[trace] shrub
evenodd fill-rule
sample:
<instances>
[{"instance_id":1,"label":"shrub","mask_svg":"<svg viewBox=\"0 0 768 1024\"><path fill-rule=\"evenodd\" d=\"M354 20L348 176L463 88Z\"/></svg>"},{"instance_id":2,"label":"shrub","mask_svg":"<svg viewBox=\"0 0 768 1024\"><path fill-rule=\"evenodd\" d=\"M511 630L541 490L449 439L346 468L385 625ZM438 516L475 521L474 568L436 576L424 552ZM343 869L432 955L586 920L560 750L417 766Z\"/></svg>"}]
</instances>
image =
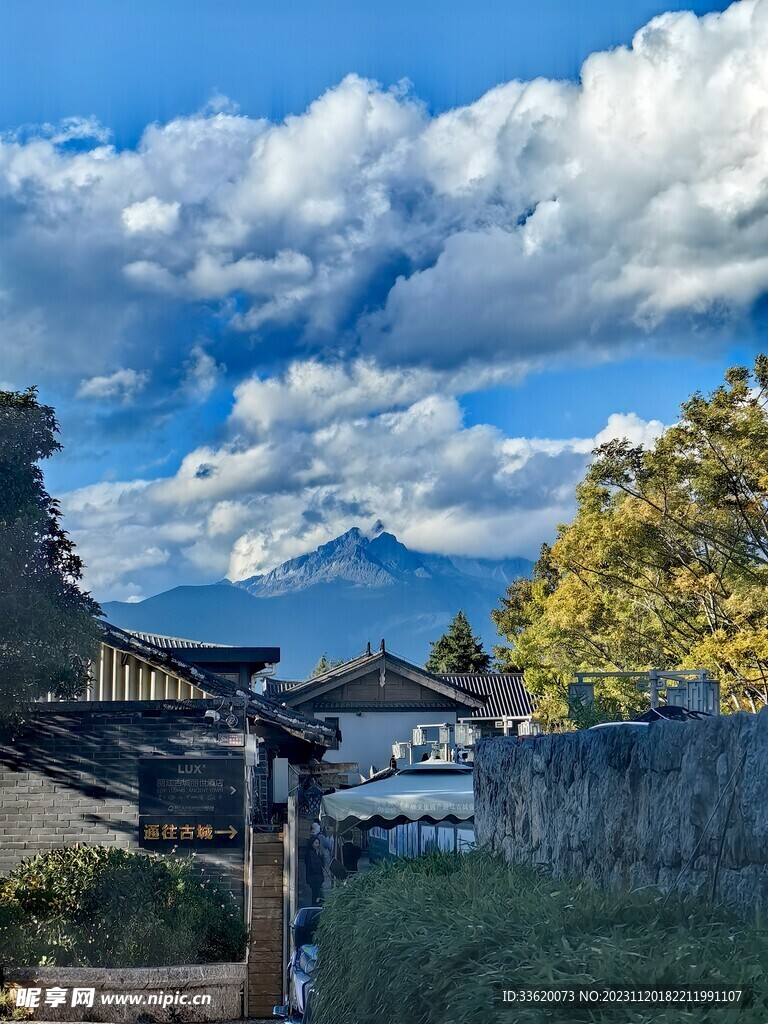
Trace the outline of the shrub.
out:
<instances>
[{"instance_id":1,"label":"shrub","mask_svg":"<svg viewBox=\"0 0 768 1024\"><path fill-rule=\"evenodd\" d=\"M18 1007L16 1006L15 997L15 986L7 986L0 989L0 1020L8 1020L19 1021L28 1020L32 1015L32 1010Z\"/></svg>"},{"instance_id":2,"label":"shrub","mask_svg":"<svg viewBox=\"0 0 768 1024\"><path fill-rule=\"evenodd\" d=\"M219 890L191 860L174 860L105 847L79 846L42 853L20 863L8 876L0 879L0 962L31 965L86 966L150 966L242 960L247 934L231 896Z\"/></svg>"},{"instance_id":3,"label":"shrub","mask_svg":"<svg viewBox=\"0 0 768 1024\"><path fill-rule=\"evenodd\" d=\"M767 1019L765 973L768 967L768 933L734 922L721 909L715 911L680 900L665 904L657 892L648 890L632 894L600 891L584 881L560 882L479 851L463 856L441 854L387 864L334 891L326 902L319 926L318 1005L313 1024L359 1024L375 1020L395 1024L472 1024L486 1020L501 1024L537 1024L547 1021L665 1024L737 1021L741 1024L763 1024ZM634 1006L626 1010L613 1004L602 1009L584 1004L566 1007L503 1004L497 991L522 985L571 985L672 988L700 983L751 986L758 996L752 1007L740 1010L726 1008Z\"/></svg>"}]
</instances>

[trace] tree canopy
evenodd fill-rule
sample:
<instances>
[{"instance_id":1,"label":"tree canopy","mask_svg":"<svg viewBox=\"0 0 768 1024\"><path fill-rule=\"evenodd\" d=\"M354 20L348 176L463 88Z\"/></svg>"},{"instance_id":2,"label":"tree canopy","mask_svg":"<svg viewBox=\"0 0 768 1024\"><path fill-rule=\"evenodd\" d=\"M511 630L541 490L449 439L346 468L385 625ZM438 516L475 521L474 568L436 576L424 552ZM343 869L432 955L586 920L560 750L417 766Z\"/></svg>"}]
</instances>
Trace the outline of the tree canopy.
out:
<instances>
[{"instance_id":1,"label":"tree canopy","mask_svg":"<svg viewBox=\"0 0 768 1024\"><path fill-rule=\"evenodd\" d=\"M39 463L61 449L54 410L38 402L35 388L22 392L0 392L0 648L0 719L9 724L19 719L28 703L50 692L61 698L74 697L87 681L89 663L98 650L99 626L94 616L101 614L96 602L79 588L83 567L71 540L61 527L60 505L47 493Z\"/></svg>"},{"instance_id":2,"label":"tree canopy","mask_svg":"<svg viewBox=\"0 0 768 1024\"><path fill-rule=\"evenodd\" d=\"M328 658L327 652L324 652L314 667L310 675L311 678L321 675L335 667L343 664L343 659Z\"/></svg>"},{"instance_id":3,"label":"tree canopy","mask_svg":"<svg viewBox=\"0 0 768 1024\"><path fill-rule=\"evenodd\" d=\"M490 662L489 655L485 652L481 640L473 635L471 627L463 611L459 610L446 632L437 641L431 642L432 650L425 666L428 671L441 674L483 672L488 670Z\"/></svg>"},{"instance_id":4,"label":"tree canopy","mask_svg":"<svg viewBox=\"0 0 768 1024\"><path fill-rule=\"evenodd\" d=\"M553 547L544 546L531 580L514 581L492 618L506 642L495 650L498 660L525 668L528 683L543 693L558 694L573 671L691 668L708 668L720 679L722 694L732 706L754 709L768 700L768 357L758 356L752 371L742 366L728 369L724 383L708 396L696 393L682 405L681 417L648 449L617 439L597 448L589 471L577 490L577 513L572 523L560 527ZM610 693L629 710L638 697L634 684L615 682Z\"/></svg>"}]
</instances>

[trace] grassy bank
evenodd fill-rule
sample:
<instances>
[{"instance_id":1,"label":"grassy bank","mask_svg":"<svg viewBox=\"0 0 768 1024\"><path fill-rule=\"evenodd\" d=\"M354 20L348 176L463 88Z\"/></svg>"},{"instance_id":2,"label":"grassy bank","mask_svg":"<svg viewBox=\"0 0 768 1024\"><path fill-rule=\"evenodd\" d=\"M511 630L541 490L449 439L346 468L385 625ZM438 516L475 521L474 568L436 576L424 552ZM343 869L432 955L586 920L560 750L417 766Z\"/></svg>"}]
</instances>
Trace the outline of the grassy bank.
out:
<instances>
[{"instance_id":1,"label":"grassy bank","mask_svg":"<svg viewBox=\"0 0 768 1024\"><path fill-rule=\"evenodd\" d=\"M768 931L735 923L726 913L671 900L666 904L651 890L633 894L604 893L587 884L555 882L530 870L515 868L480 852L463 857L440 855L385 865L340 889L327 902L320 928L319 1004L317 1024L363 1024L369 1020L389 1024L472 1024L496 1022L520 1024L550 1020L650 1024L707 1021L762 1024L768 1019ZM751 986L756 995L749 1008L655 1007L504 1005L499 991L522 985L589 985L628 988L676 988L703 983Z\"/></svg>"}]
</instances>

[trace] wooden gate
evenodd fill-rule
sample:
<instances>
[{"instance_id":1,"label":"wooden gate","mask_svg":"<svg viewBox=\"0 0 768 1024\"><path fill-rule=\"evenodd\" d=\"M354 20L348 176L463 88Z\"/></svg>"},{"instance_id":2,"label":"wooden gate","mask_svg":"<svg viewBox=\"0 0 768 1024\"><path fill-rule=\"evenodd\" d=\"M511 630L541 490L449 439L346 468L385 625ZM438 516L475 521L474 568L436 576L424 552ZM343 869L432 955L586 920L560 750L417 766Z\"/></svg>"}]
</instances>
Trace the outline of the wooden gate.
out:
<instances>
[{"instance_id":1,"label":"wooden gate","mask_svg":"<svg viewBox=\"0 0 768 1024\"><path fill-rule=\"evenodd\" d=\"M274 1005L282 1003L284 967L284 841L282 832L266 833L254 832L252 846L252 885L250 938L248 968L248 1016L252 1018L271 1018Z\"/></svg>"}]
</instances>

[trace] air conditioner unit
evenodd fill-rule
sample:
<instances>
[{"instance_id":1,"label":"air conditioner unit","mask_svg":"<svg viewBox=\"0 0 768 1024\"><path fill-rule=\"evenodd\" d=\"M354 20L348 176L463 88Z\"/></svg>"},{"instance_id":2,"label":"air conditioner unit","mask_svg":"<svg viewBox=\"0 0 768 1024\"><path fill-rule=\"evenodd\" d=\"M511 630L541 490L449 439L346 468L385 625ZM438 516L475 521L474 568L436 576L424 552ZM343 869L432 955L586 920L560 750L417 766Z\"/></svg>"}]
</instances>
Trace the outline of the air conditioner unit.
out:
<instances>
[{"instance_id":1,"label":"air conditioner unit","mask_svg":"<svg viewBox=\"0 0 768 1024\"><path fill-rule=\"evenodd\" d=\"M479 725L461 723L456 725L455 730L455 741L458 746L463 747L473 746L481 736L481 729Z\"/></svg>"}]
</instances>

